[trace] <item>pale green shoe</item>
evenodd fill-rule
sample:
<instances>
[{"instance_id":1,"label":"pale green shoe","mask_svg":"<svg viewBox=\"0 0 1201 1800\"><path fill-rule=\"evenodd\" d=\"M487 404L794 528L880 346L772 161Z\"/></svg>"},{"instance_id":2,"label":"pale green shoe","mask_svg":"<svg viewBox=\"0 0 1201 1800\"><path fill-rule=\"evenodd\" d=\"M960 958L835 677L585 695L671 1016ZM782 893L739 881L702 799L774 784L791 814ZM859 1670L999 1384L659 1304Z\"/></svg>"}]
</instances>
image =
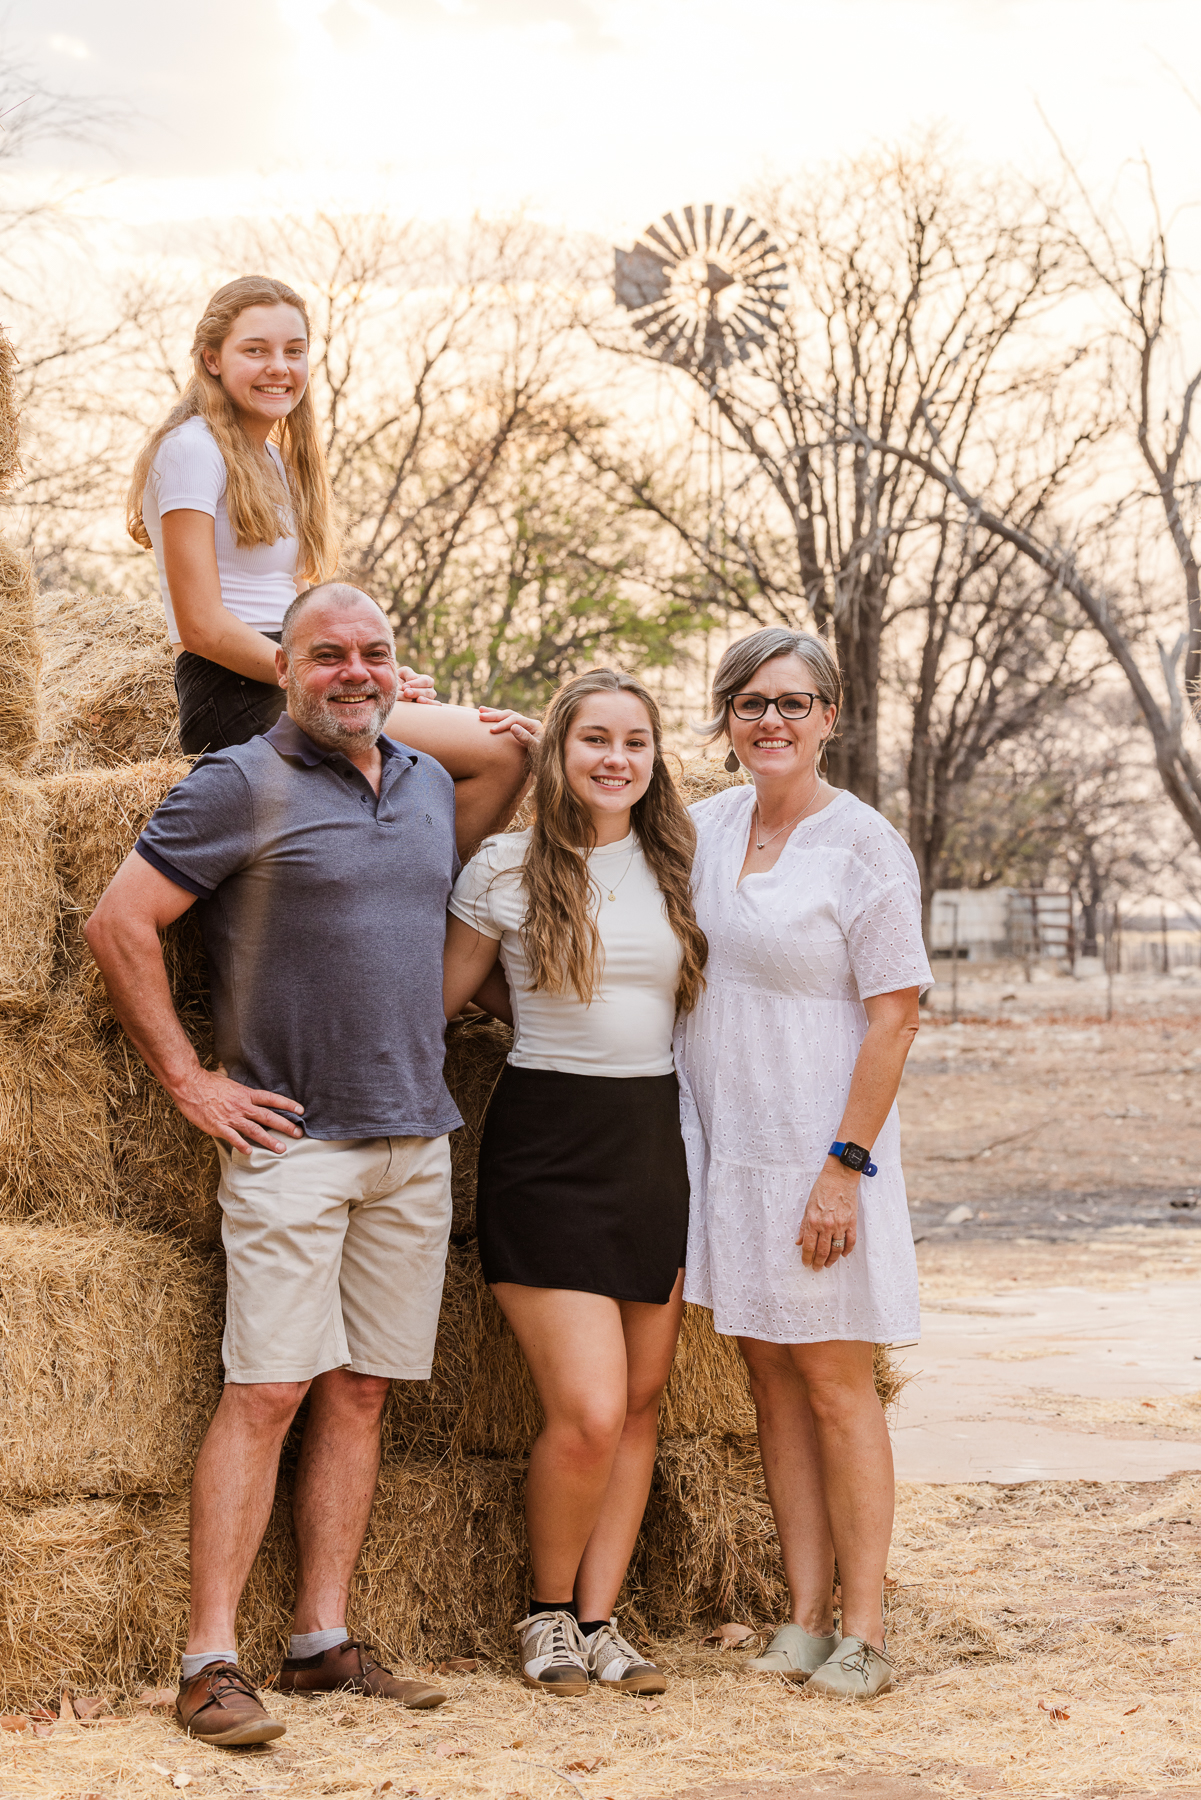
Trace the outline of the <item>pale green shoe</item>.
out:
<instances>
[{"instance_id":1,"label":"pale green shoe","mask_svg":"<svg viewBox=\"0 0 1201 1800\"><path fill-rule=\"evenodd\" d=\"M894 1669L886 1657L860 1638L848 1635L842 1638L836 1650L809 1680L808 1691L843 1700L868 1699L893 1688Z\"/></svg>"},{"instance_id":2,"label":"pale green shoe","mask_svg":"<svg viewBox=\"0 0 1201 1800\"><path fill-rule=\"evenodd\" d=\"M779 1628L763 1654L748 1661L746 1666L758 1672L783 1674L789 1680L804 1681L827 1662L839 1643L837 1635L817 1637L809 1635L798 1625L790 1623Z\"/></svg>"}]
</instances>

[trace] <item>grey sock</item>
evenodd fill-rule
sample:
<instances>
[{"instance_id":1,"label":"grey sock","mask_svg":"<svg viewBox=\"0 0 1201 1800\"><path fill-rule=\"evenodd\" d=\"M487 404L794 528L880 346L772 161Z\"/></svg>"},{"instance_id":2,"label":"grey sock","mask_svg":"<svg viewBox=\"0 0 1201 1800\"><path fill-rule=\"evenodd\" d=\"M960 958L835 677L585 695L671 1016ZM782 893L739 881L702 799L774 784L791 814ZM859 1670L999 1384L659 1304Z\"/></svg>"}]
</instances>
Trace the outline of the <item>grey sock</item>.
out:
<instances>
[{"instance_id":1,"label":"grey sock","mask_svg":"<svg viewBox=\"0 0 1201 1800\"><path fill-rule=\"evenodd\" d=\"M237 1657L236 1649L215 1650L182 1655L182 1678L184 1682L189 1681L205 1667L214 1664L226 1662L236 1665Z\"/></svg>"},{"instance_id":2,"label":"grey sock","mask_svg":"<svg viewBox=\"0 0 1201 1800\"><path fill-rule=\"evenodd\" d=\"M336 1628L321 1630L304 1634L292 1634L290 1640L289 1657L293 1659L310 1657L336 1647L347 1641L348 1636L345 1625Z\"/></svg>"}]
</instances>

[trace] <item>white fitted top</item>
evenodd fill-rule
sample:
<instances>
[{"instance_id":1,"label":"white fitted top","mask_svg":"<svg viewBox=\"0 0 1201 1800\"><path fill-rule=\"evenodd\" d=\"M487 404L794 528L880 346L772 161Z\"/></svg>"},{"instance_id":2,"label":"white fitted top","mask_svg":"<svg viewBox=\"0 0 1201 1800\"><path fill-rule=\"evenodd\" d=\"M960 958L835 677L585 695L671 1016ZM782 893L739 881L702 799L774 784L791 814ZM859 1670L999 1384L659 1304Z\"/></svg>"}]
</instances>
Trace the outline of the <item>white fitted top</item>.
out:
<instances>
[{"instance_id":1,"label":"white fitted top","mask_svg":"<svg viewBox=\"0 0 1201 1800\"><path fill-rule=\"evenodd\" d=\"M229 521L225 500L227 478L224 460L206 422L197 415L185 421L165 437L156 452L143 499L143 520L154 550L171 644L180 643L164 565L161 518L169 511L187 509L208 513L214 520L215 549L223 604L238 619L260 631L279 631L286 608L296 596L296 573L299 543L295 535L281 536L272 544L239 549ZM283 461L275 444L266 446L287 490Z\"/></svg>"},{"instance_id":2,"label":"white fitted top","mask_svg":"<svg viewBox=\"0 0 1201 1800\"><path fill-rule=\"evenodd\" d=\"M531 990L520 932L527 906L520 871L531 835L529 830L488 839L458 877L449 905L452 914L497 941L513 1005L515 1040L508 1061L518 1067L618 1078L669 1074L673 1071L672 1042L681 949L668 921L664 901L635 834L591 852L588 863L597 896L595 914L604 957L600 981L591 1005L583 1006L571 987L564 994Z\"/></svg>"}]
</instances>

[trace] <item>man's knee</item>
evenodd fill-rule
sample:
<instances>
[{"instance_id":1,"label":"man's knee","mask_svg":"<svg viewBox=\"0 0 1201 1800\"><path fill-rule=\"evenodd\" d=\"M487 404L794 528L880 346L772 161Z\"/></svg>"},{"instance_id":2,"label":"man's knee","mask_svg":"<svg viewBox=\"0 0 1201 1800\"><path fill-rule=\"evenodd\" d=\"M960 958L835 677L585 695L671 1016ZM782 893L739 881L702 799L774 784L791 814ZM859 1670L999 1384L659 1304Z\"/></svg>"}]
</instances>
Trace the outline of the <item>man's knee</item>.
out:
<instances>
[{"instance_id":1,"label":"man's knee","mask_svg":"<svg viewBox=\"0 0 1201 1800\"><path fill-rule=\"evenodd\" d=\"M381 1418L391 1384L390 1378L357 1373L346 1368L327 1371L314 1382L315 1395L323 1407L344 1416L352 1416L367 1423Z\"/></svg>"},{"instance_id":2,"label":"man's knee","mask_svg":"<svg viewBox=\"0 0 1201 1800\"><path fill-rule=\"evenodd\" d=\"M268 1383L235 1383L226 1381L222 1393L221 1408L249 1429L264 1433L277 1432L282 1435L288 1428L310 1385L308 1381Z\"/></svg>"}]
</instances>

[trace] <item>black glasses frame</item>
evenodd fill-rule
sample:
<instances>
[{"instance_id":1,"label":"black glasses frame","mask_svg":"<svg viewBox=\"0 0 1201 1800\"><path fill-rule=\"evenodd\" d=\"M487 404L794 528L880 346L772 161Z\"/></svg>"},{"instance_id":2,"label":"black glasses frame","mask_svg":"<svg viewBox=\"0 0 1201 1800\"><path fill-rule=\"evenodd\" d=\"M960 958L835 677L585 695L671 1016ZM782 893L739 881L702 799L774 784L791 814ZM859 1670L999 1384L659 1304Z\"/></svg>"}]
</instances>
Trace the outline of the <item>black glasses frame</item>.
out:
<instances>
[{"instance_id":1,"label":"black glasses frame","mask_svg":"<svg viewBox=\"0 0 1201 1800\"><path fill-rule=\"evenodd\" d=\"M751 693L742 693L731 696L729 704L734 716L745 722L752 722L763 718L770 707L774 706L781 720L786 717L780 706L780 702L786 700L806 700L810 703L804 712L792 715L794 719L807 718L812 711L813 704L821 697L812 693L801 692L770 698ZM750 712L739 711L739 702L751 702L758 709Z\"/></svg>"}]
</instances>

